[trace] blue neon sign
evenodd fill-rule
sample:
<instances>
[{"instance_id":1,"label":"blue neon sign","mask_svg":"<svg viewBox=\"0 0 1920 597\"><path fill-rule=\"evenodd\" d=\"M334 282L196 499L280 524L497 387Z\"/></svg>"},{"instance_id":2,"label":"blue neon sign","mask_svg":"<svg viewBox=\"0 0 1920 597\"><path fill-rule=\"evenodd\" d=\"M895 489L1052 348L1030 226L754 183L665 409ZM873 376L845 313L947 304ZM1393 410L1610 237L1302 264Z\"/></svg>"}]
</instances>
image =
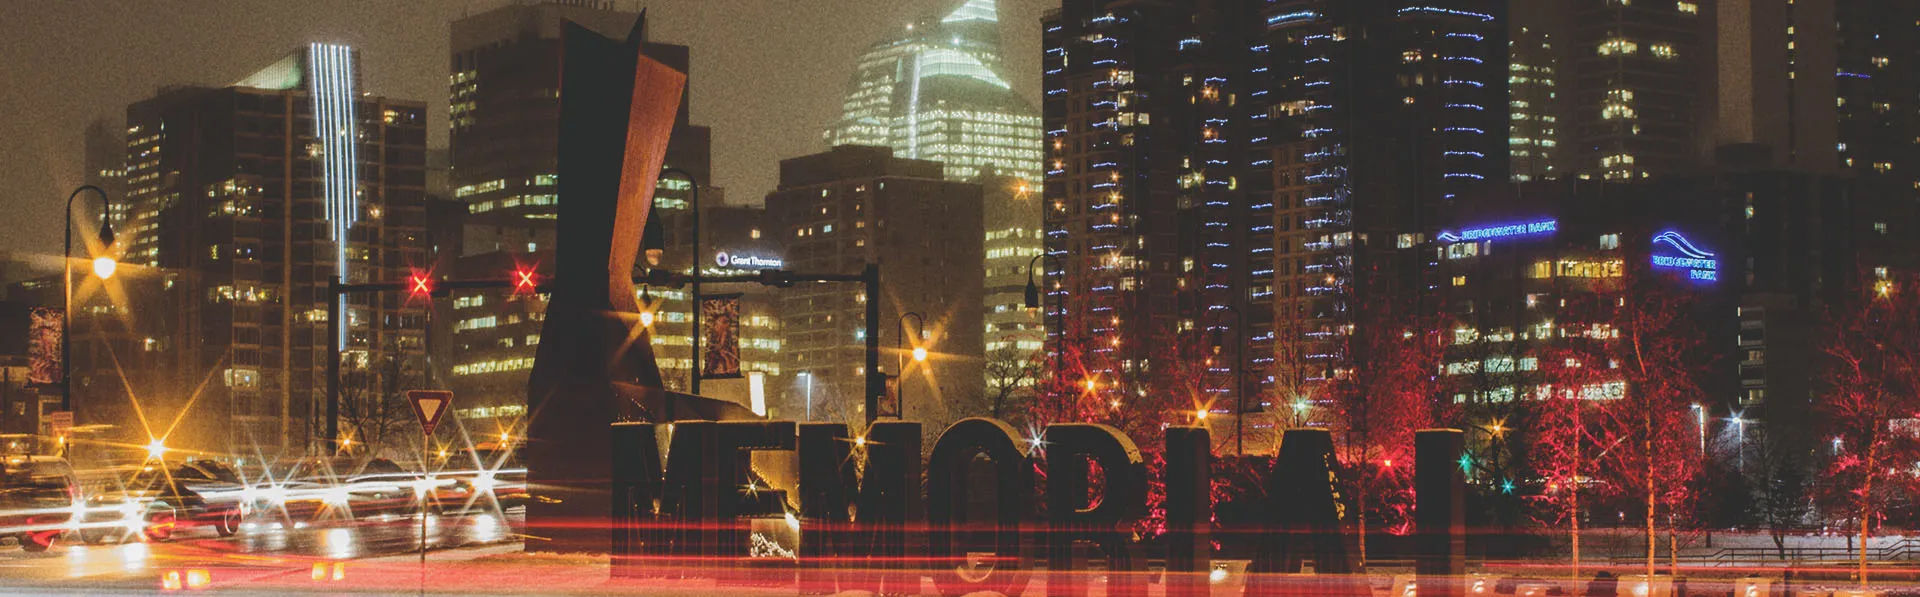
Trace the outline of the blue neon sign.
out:
<instances>
[{"instance_id":1,"label":"blue neon sign","mask_svg":"<svg viewBox=\"0 0 1920 597\"><path fill-rule=\"evenodd\" d=\"M1654 237L1652 243L1657 251L1664 245L1679 253L1676 255L1652 255L1651 262L1654 267L1683 270L1687 271L1689 280L1716 281L1718 272L1718 261L1715 254L1698 248L1689 240L1677 231L1665 231Z\"/></svg>"},{"instance_id":2,"label":"blue neon sign","mask_svg":"<svg viewBox=\"0 0 1920 597\"><path fill-rule=\"evenodd\" d=\"M1479 227L1464 229L1457 233L1449 232L1441 232L1437 238L1445 242L1457 242L1491 240L1518 237L1553 234L1557 231L1557 219L1545 219L1537 221Z\"/></svg>"}]
</instances>

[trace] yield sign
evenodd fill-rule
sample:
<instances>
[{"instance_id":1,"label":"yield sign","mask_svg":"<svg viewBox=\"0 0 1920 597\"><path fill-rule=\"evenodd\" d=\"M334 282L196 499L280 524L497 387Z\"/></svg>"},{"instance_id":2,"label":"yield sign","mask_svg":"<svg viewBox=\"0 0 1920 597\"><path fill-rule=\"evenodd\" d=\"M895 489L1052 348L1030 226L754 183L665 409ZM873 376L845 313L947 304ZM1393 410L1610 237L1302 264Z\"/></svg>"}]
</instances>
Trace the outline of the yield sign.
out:
<instances>
[{"instance_id":1,"label":"yield sign","mask_svg":"<svg viewBox=\"0 0 1920 597\"><path fill-rule=\"evenodd\" d=\"M407 398L418 420L425 435L432 435L436 427L450 407L453 397L453 393L449 391L431 390L414 390L407 392Z\"/></svg>"}]
</instances>

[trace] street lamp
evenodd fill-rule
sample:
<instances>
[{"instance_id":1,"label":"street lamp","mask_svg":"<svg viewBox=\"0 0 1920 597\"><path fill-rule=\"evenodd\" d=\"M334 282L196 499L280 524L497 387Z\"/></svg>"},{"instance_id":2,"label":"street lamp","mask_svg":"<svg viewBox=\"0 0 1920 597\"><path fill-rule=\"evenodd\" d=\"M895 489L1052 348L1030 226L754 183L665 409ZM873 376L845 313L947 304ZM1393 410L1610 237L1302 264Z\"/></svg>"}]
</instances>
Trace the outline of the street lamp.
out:
<instances>
[{"instance_id":1,"label":"street lamp","mask_svg":"<svg viewBox=\"0 0 1920 597\"><path fill-rule=\"evenodd\" d=\"M1040 290L1035 277L1035 267L1041 260L1052 256L1043 251L1031 260L1028 267L1029 278L1024 295L1024 306L1029 310L1037 310L1041 308ZM1064 321L1064 307L1057 304L1054 315L1056 319L1054 328L1059 337L1054 348L1054 371L1057 376L1061 370L1061 361L1064 350L1062 344L1065 338ZM1045 325L1043 319L1042 326L1044 339Z\"/></svg>"},{"instance_id":2,"label":"street lamp","mask_svg":"<svg viewBox=\"0 0 1920 597\"><path fill-rule=\"evenodd\" d=\"M100 196L102 201L101 222L97 235L103 254L96 257L93 262L93 272L103 280L112 277L118 265L111 256L111 248L116 240L110 221L112 201L105 191L95 185L83 185L70 194L67 204L63 265L64 304L63 313L61 374L62 378L62 410L72 412L71 390L72 298L71 250L73 225L72 214L74 201L84 192L91 191Z\"/></svg>"},{"instance_id":3,"label":"street lamp","mask_svg":"<svg viewBox=\"0 0 1920 597\"><path fill-rule=\"evenodd\" d=\"M901 315L897 322L896 349L901 349L900 344L904 342L912 346L910 353L915 362L922 363L927 361L928 352L926 348L918 345L920 340L919 336L924 334L924 317L916 312L906 312ZM907 368L906 359L908 351L900 350L899 361L899 373L898 389L895 397L898 402L898 410L896 414L904 419L906 379ZM916 338L909 342L905 332L905 323L911 316L916 322Z\"/></svg>"}]
</instances>

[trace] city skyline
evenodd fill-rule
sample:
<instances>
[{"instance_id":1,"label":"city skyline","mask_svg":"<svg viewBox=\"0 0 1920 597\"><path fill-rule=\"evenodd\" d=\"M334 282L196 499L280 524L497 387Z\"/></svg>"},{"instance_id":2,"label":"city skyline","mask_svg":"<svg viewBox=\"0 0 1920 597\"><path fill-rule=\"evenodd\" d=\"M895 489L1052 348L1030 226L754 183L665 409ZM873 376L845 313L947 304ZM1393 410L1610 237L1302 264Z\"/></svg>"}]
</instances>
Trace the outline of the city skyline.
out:
<instances>
[{"instance_id":1,"label":"city skyline","mask_svg":"<svg viewBox=\"0 0 1920 597\"><path fill-rule=\"evenodd\" d=\"M42 116L0 122L0 136L16 140L0 151L0 207L37 224L0 240L0 251L47 255L58 251L61 198L83 181L83 133L91 121L120 114L125 106L169 84L229 85L256 71L259 57L279 55L310 42L344 43L367 55L363 88L379 95L428 103L429 149L447 148L448 30L454 20L512 3L435 0L367 9L341 0L294 4L261 1L232 3L165 2L125 5L8 3L0 8L0 53L21 58L0 68L0 109ZM838 7L767 4L746 0L648 2L616 0L612 6L622 10L648 9L650 37L694 48L691 117L714 128L714 186L725 187L736 202L755 204L776 186L778 160L828 149L818 133L836 119L857 56L876 39L926 14L943 14L962 4L959 0L911 0L877 7L861 0L832 0ZM1012 54L1037 53L1040 15L1049 3L1041 0L999 0L1002 45ZM1037 103L1039 73L1014 67L1007 81L1020 96ZM180 35L173 32L241 32L212 43L171 50Z\"/></svg>"}]
</instances>

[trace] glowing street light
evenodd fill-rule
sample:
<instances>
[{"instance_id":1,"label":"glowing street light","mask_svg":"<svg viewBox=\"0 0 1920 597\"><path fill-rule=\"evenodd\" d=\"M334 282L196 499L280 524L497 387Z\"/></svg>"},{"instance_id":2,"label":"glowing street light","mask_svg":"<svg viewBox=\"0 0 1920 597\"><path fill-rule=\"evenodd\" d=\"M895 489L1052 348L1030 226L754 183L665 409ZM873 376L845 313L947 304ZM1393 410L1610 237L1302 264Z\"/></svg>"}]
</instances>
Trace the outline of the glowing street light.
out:
<instances>
[{"instance_id":1,"label":"glowing street light","mask_svg":"<svg viewBox=\"0 0 1920 597\"><path fill-rule=\"evenodd\" d=\"M639 320L642 326L646 328L651 328L653 325L655 320L655 316L653 312L649 310L642 310L639 315Z\"/></svg>"},{"instance_id":2,"label":"glowing street light","mask_svg":"<svg viewBox=\"0 0 1920 597\"><path fill-rule=\"evenodd\" d=\"M110 255L116 238L110 220L112 202L109 195L99 187L92 185L84 185L73 191L68 198L64 231L65 237L62 260L63 268L64 308L62 320L62 339L71 339L73 284L70 259L73 233L72 213L74 201L84 192L91 191L100 196L102 202L101 221L96 237L101 246L102 254L93 261L94 273L102 279L108 279L118 267ZM71 341L62 341L61 366L62 410L72 412L71 391Z\"/></svg>"},{"instance_id":3,"label":"glowing street light","mask_svg":"<svg viewBox=\"0 0 1920 597\"><path fill-rule=\"evenodd\" d=\"M924 316L916 312L907 312L901 314L897 321L896 350L900 343L906 343L911 346L910 354L915 362L925 363L928 353L926 348L918 345L920 340L925 337L925 325ZM898 402L898 410L895 414L904 418L907 366L903 359L899 364L899 372L898 389L895 397ZM905 331L908 318L914 319L916 323L916 331L913 337L909 338Z\"/></svg>"},{"instance_id":4,"label":"glowing street light","mask_svg":"<svg viewBox=\"0 0 1920 597\"><path fill-rule=\"evenodd\" d=\"M162 440L154 437L146 447L149 459L160 460L167 451L167 448Z\"/></svg>"},{"instance_id":5,"label":"glowing street light","mask_svg":"<svg viewBox=\"0 0 1920 597\"><path fill-rule=\"evenodd\" d=\"M103 280L109 279L113 276L117 269L117 261L112 257L103 255L94 259L92 263L92 272L99 278Z\"/></svg>"}]
</instances>

